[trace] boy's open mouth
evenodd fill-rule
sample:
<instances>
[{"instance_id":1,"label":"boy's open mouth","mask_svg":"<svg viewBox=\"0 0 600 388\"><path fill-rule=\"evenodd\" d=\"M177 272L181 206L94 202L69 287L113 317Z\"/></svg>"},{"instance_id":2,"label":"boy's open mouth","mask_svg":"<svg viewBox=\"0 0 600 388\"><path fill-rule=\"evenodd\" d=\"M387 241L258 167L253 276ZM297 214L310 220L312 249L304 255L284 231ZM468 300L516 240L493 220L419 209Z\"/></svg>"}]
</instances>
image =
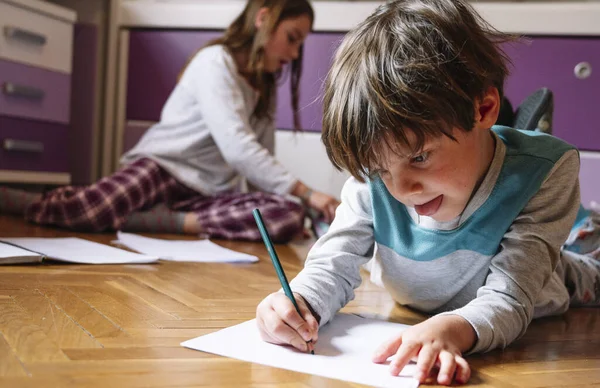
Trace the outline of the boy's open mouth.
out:
<instances>
[{"instance_id":1,"label":"boy's open mouth","mask_svg":"<svg viewBox=\"0 0 600 388\"><path fill-rule=\"evenodd\" d=\"M415 210L419 215L426 216L430 216L436 213L438 210L441 204L443 199L443 195L439 195L439 196L430 201L420 205L415 205Z\"/></svg>"}]
</instances>

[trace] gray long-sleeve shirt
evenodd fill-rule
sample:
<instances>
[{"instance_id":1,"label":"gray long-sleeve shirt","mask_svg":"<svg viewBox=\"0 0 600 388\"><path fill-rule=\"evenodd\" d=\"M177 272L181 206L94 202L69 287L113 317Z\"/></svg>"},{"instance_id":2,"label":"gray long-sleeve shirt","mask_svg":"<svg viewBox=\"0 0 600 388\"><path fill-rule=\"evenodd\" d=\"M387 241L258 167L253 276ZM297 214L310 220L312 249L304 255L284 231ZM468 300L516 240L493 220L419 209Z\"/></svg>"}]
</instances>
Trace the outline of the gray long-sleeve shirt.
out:
<instances>
[{"instance_id":1,"label":"gray long-sleeve shirt","mask_svg":"<svg viewBox=\"0 0 600 388\"><path fill-rule=\"evenodd\" d=\"M267 192L287 194L297 180L273 157L275 131L274 120L270 118L258 119L252 115L258 99L258 94L238 72L234 59L224 46L214 45L203 49L193 58L164 106L160 121L149 129L134 148L122 156L121 163L129 163L143 157L152 158L183 184L205 195L213 195L221 192L239 189L242 177L246 177L252 186Z\"/></svg>"},{"instance_id":2,"label":"gray long-sleeve shirt","mask_svg":"<svg viewBox=\"0 0 600 388\"><path fill-rule=\"evenodd\" d=\"M318 241L309 253L305 267L291 283L292 289L302 295L321 318L320 325L329 321L334 313L354 298L354 290L361 284L360 267L371 259L371 280L387 289L395 300L402 304L429 313L458 314L470 322L478 336L472 352L486 351L507 345L523 334L533 317L565 312L569 304L569 295L563 279L556 269L560 260L566 260L560 250L568 235L579 208L579 188L578 181L579 159L577 151L551 136L532 137L504 127L496 137L496 149L492 163L483 181L461 216L452 221L440 223L428 217L418 217L414 210L399 203L390 195L380 181L362 184L350 177L342 191L342 202L328 233Z\"/></svg>"}]
</instances>

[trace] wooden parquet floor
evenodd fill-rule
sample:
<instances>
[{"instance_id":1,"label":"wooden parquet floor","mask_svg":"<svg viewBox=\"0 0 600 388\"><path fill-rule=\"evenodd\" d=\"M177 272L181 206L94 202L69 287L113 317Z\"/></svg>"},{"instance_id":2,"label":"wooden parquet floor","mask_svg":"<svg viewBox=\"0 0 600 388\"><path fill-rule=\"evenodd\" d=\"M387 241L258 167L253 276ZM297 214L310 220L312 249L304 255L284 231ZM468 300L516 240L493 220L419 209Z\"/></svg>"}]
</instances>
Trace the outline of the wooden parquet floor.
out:
<instances>
[{"instance_id":1,"label":"wooden parquet floor","mask_svg":"<svg viewBox=\"0 0 600 388\"><path fill-rule=\"evenodd\" d=\"M224 246L259 256L261 262L254 264L161 263L144 265L106 265L92 266L49 263L34 265L0 266L0 386L15 387L287 387L343 387L357 385L239 361L187 349L178 345L182 341L254 318L256 305L263 297L280 288L273 268L262 243L218 242ZM505 350L468 357L474 371L470 386L483 387L600 387L600 309L574 309L562 316L534 321L525 336ZM366 278L355 299L345 310L409 324L419 323L424 317L394 304L386 292L371 284ZM0 236L60 237L75 236L107 244L116 237L112 234L83 234L29 225L17 218L0 215ZM300 269L311 241L277 247L284 268L291 279ZM165 238L185 238L181 236L159 236Z\"/></svg>"}]
</instances>

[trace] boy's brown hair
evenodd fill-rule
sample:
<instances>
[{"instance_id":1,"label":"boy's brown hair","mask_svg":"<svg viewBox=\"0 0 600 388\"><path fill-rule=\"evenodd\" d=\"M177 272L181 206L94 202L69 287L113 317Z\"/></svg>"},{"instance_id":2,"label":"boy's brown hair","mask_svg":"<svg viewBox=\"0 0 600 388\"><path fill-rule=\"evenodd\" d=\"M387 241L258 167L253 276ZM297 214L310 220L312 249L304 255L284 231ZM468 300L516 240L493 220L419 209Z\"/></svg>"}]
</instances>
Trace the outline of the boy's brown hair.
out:
<instances>
[{"instance_id":1,"label":"boy's brown hair","mask_svg":"<svg viewBox=\"0 0 600 388\"><path fill-rule=\"evenodd\" d=\"M382 165L381 152L383 145L398 152L398 146L411 147L411 152L418 154L427 138L445 136L453 138L452 131L455 127L468 131L474 126L474 101L483 96L490 86L497 88L501 97L506 76L508 59L498 46L500 42L513 41L514 37L501 33L490 26L463 0L396 0L380 6L372 15L347 34L337 52L325 85L323 128L322 138L331 161L339 169L345 169L361 182ZM416 144L409 144L405 133L408 129L416 135Z\"/></svg>"}]
</instances>

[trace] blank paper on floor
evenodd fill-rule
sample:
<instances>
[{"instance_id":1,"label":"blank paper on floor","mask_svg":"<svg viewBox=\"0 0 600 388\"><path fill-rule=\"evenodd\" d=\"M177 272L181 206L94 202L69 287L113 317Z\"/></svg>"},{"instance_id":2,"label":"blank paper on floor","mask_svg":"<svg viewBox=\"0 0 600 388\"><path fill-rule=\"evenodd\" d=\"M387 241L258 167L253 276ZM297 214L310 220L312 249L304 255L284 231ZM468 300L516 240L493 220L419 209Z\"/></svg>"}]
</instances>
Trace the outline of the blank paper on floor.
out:
<instances>
[{"instance_id":1,"label":"blank paper on floor","mask_svg":"<svg viewBox=\"0 0 600 388\"><path fill-rule=\"evenodd\" d=\"M44 256L24 249L19 247L8 244L0 241L0 264L15 264L24 263L41 262Z\"/></svg>"},{"instance_id":2,"label":"blank paper on floor","mask_svg":"<svg viewBox=\"0 0 600 388\"><path fill-rule=\"evenodd\" d=\"M345 314L337 314L332 321L320 329L318 342L315 346L315 355L300 352L290 347L275 345L264 342L260 337L255 320L248 321L216 332L183 342L181 346L237 359L330 378L380 387L418 387L418 381L412 378L415 366L410 364L402 371L401 376L390 376L388 364L376 364L371 361L371 357L379 345L410 326Z\"/></svg>"},{"instance_id":3,"label":"blank paper on floor","mask_svg":"<svg viewBox=\"0 0 600 388\"><path fill-rule=\"evenodd\" d=\"M257 262L258 258L255 256L231 250L220 246L208 240L169 240L150 238L130 233L118 232L117 235L119 244L139 252L158 257L164 260L174 261L205 262L215 263L222 262Z\"/></svg>"},{"instance_id":4,"label":"blank paper on floor","mask_svg":"<svg viewBox=\"0 0 600 388\"><path fill-rule=\"evenodd\" d=\"M158 261L157 257L139 254L121 249L83 239L70 237L72 238L0 238L0 240L39 254L49 259L73 263L86 264L131 264L150 263Z\"/></svg>"}]
</instances>

